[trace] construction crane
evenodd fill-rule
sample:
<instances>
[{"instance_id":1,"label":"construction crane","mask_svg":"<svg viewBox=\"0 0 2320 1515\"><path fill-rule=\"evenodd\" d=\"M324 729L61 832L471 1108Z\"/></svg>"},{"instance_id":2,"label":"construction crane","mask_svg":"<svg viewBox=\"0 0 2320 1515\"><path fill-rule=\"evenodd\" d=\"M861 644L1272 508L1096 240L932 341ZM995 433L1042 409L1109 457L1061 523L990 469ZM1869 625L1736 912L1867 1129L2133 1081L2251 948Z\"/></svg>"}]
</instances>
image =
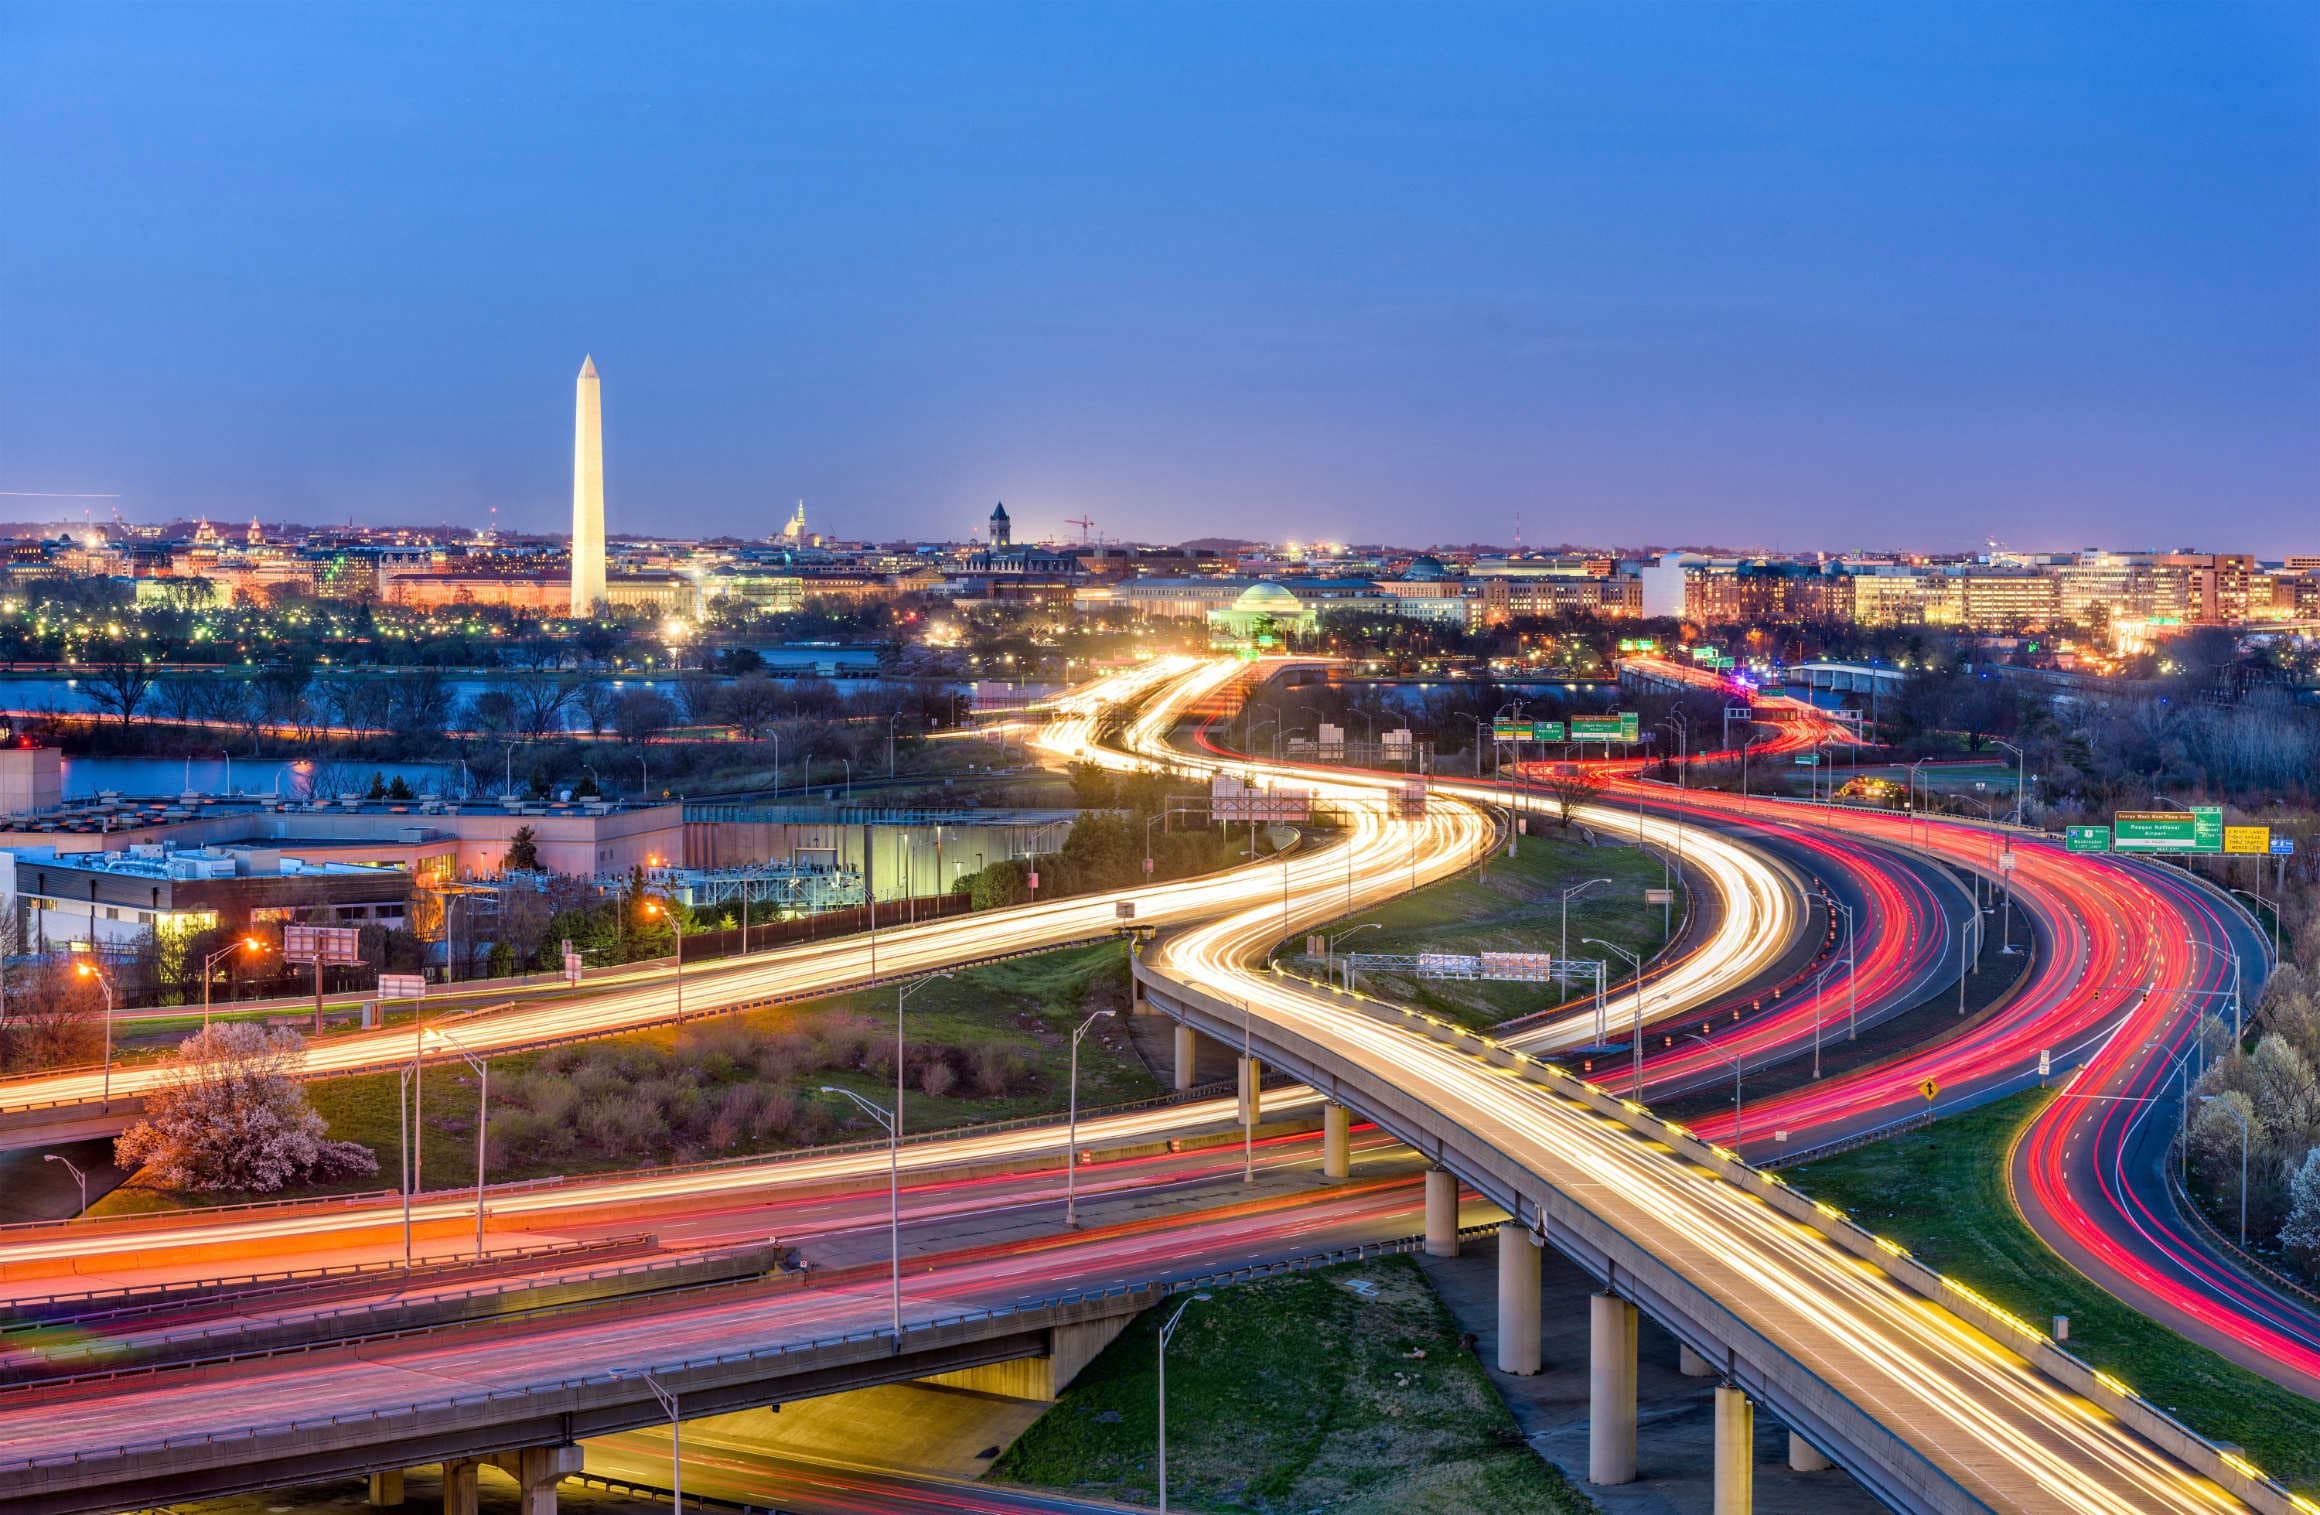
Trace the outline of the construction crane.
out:
<instances>
[{"instance_id":1,"label":"construction crane","mask_svg":"<svg viewBox=\"0 0 2320 1515\"><path fill-rule=\"evenodd\" d=\"M1074 525L1082 529L1083 545L1087 545L1093 523L1092 519L1084 518L1065 518L1065 524Z\"/></svg>"}]
</instances>

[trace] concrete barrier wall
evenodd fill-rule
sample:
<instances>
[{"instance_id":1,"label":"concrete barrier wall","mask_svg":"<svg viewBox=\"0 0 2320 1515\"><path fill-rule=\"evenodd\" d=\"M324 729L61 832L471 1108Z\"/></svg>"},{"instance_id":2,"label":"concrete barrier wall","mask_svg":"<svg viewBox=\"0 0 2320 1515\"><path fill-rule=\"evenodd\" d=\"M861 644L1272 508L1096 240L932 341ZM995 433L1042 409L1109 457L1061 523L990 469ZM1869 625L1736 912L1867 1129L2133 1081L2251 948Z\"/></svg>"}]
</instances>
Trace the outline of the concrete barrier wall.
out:
<instances>
[{"instance_id":1,"label":"concrete barrier wall","mask_svg":"<svg viewBox=\"0 0 2320 1515\"><path fill-rule=\"evenodd\" d=\"M2113 1376L2100 1372L2053 1341L2048 1334L1911 1256L1904 1247L1868 1232L1836 1208L1810 1199L1775 1174L1756 1168L1731 1151L1557 1066L1440 1019L1295 975L1284 974L1318 995L1351 1004L1376 1018L1443 1041L1520 1075L1658 1142L1818 1233L2024 1359L2055 1383L2083 1397L2167 1454L2267 1515L2316 1515L2320 1507L2295 1495L2234 1450L2204 1438ZM1206 998L1138 961L1135 971L1148 979L1147 989L1173 1001ZM1780 1406L1791 1392L1810 1398L1811 1384L1802 1382L1766 1396ZM1283 1034L1276 1027L1266 1041L1278 1049ZM1237 1008L1216 1016L1238 1026Z\"/></svg>"}]
</instances>

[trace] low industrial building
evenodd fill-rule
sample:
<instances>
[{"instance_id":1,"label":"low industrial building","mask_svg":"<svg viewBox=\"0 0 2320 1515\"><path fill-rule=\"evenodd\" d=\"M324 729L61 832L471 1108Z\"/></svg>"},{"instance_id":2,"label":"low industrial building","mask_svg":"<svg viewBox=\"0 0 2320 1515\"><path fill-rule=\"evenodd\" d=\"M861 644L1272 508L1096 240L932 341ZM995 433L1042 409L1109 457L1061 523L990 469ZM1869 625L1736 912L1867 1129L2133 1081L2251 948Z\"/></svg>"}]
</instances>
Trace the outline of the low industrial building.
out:
<instances>
[{"instance_id":1,"label":"low industrial building","mask_svg":"<svg viewBox=\"0 0 2320 1515\"><path fill-rule=\"evenodd\" d=\"M13 907L25 951L95 951L131 956L151 940L220 927L239 930L292 921L395 929L404 926L412 879L398 868L303 860L259 846L183 848L141 842L121 851L63 853L46 846L12 851Z\"/></svg>"}]
</instances>

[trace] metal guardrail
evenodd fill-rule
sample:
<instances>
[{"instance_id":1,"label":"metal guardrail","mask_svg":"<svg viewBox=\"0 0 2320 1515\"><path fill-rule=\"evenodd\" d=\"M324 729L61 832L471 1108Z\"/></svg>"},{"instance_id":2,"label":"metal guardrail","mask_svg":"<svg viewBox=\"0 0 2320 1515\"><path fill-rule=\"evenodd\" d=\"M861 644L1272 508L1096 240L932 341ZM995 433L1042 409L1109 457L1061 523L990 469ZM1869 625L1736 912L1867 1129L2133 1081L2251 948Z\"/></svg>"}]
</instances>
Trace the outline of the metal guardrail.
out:
<instances>
[{"instance_id":1,"label":"metal guardrail","mask_svg":"<svg viewBox=\"0 0 2320 1515\"><path fill-rule=\"evenodd\" d=\"M1930 1127L1936 1118L1931 1110L1921 1110L1903 1118L1841 1138L1792 1152L1778 1153L1771 1157L1756 1160L1753 1165L1760 1170L1769 1172L1860 1149L1909 1132Z\"/></svg>"},{"instance_id":2,"label":"metal guardrail","mask_svg":"<svg viewBox=\"0 0 2320 1515\"><path fill-rule=\"evenodd\" d=\"M2172 1155L2178 1144L2170 1141L2171 1154L2163 1163L2167 1188L2178 1203L2178 1207L2218 1252L2255 1276L2258 1282L2294 1295L2308 1305L2320 1306L2320 1292L2291 1278L2263 1259L2249 1252L2226 1236L2199 1207L2181 1182L2180 1171Z\"/></svg>"},{"instance_id":3,"label":"metal guardrail","mask_svg":"<svg viewBox=\"0 0 2320 1515\"><path fill-rule=\"evenodd\" d=\"M0 1459L0 1471L58 1468L186 1448L255 1441L260 1438L415 1417L426 1413L470 1410L538 1396L641 1381L642 1372L664 1379L692 1371L770 1363L849 1345L894 1341L898 1355L907 1351L911 1337L932 1337L967 1325L1035 1316L1083 1304L1151 1298L1132 1307L1136 1312L1187 1291L1263 1281L1268 1278L1423 1250L1423 1235L1331 1249L1265 1264L1170 1277L1066 1294L1030 1302L955 1313L905 1326L899 1343L890 1329L874 1328L616 1371L591 1373L518 1386L348 1412L84 1449ZM1461 1238L1490 1234L1496 1227L1462 1228Z\"/></svg>"},{"instance_id":4,"label":"metal guardrail","mask_svg":"<svg viewBox=\"0 0 2320 1515\"><path fill-rule=\"evenodd\" d=\"M658 1504L674 1505L675 1492L670 1488L612 1476L585 1472L565 1475L561 1481L625 1495ZM777 1506L758 1505L711 1495L692 1493L684 1497L691 1507L735 1512L739 1515L796 1515L796 1513Z\"/></svg>"}]
</instances>

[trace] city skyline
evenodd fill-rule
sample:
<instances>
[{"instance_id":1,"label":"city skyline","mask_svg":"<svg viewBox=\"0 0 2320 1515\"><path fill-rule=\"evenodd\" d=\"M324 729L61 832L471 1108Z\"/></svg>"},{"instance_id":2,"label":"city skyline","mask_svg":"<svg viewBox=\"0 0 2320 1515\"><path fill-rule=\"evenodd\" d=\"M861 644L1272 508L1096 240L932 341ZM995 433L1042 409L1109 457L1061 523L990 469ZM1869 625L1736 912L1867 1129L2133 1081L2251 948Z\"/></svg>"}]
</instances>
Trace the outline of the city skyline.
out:
<instances>
[{"instance_id":1,"label":"city skyline","mask_svg":"<svg viewBox=\"0 0 2320 1515\"><path fill-rule=\"evenodd\" d=\"M798 497L848 537L955 537L1000 498L1036 533L1083 516L1112 538L1243 534L1258 515L1282 538L1508 542L1582 540L1609 513L1639 537L1742 548L2172 545L2230 523L2236 549L2295 552L2319 455L2313 24L2303 13L2257 5L2209 18L2051 8L1873 21L1833 7L1690 11L1652 31L1614 11L1444 13L1420 49L1385 12L1341 12L1325 34L1243 16L1196 49L1137 15L960 11L950 38L889 35L868 12L698 13L633 52L605 44L603 9L540 29L478 11L267 24L268 12L190 7L133 24L11 10L5 114L20 232L0 254L0 489L117 496L127 517L473 520L551 531L566 513L559 379L589 350L623 376L607 452L617 502L723 534L770 535ZM420 169L458 143L458 174Z\"/></svg>"}]
</instances>

